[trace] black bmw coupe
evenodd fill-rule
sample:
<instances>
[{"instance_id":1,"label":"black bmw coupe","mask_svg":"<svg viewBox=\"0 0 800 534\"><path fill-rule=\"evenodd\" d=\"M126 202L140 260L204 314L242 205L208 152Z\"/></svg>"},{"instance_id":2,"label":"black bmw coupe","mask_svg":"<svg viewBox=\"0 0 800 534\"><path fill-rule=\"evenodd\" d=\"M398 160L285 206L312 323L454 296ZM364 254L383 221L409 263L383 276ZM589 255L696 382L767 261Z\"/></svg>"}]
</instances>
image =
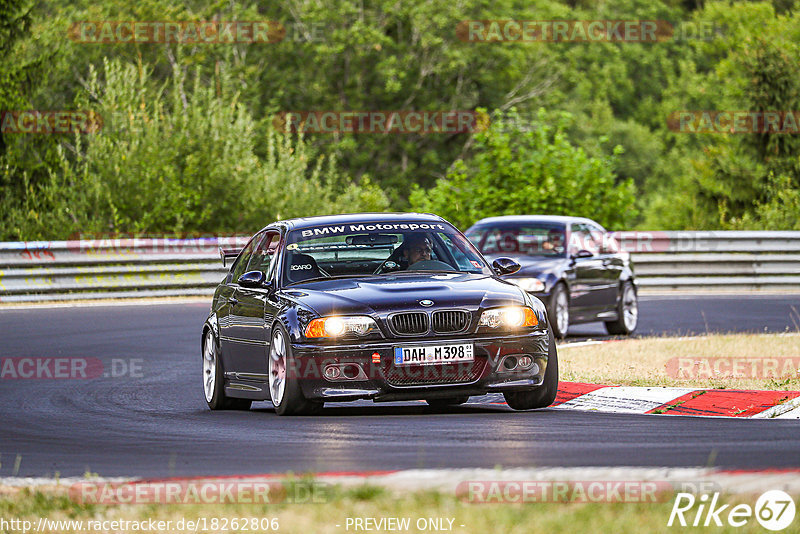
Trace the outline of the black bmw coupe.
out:
<instances>
[{"instance_id":1,"label":"black bmw coupe","mask_svg":"<svg viewBox=\"0 0 800 534\"><path fill-rule=\"evenodd\" d=\"M638 307L637 286L630 254L621 250L613 236L592 220L579 217L532 215L492 217L480 220L464 232L487 258L510 256L521 265L521 269L508 279L547 304L552 329L557 337L565 337L571 324L604 321L607 332L614 335L630 335L635 331L638 321Z\"/></svg>"},{"instance_id":2,"label":"black bmw coupe","mask_svg":"<svg viewBox=\"0 0 800 534\"><path fill-rule=\"evenodd\" d=\"M206 401L211 409L248 409L253 401L271 401L279 415L317 412L325 403L367 399L377 401L425 400L428 404L441 407L465 403L470 396L501 391L510 407L520 410L546 407L554 401L559 383L556 349L542 302L502 278L520 269L515 260L499 257L490 265L463 234L446 221L432 214L355 214L294 219L272 223L256 234L241 251L222 250L223 261L235 257L228 274L217 288L202 334L203 382Z\"/></svg>"}]
</instances>

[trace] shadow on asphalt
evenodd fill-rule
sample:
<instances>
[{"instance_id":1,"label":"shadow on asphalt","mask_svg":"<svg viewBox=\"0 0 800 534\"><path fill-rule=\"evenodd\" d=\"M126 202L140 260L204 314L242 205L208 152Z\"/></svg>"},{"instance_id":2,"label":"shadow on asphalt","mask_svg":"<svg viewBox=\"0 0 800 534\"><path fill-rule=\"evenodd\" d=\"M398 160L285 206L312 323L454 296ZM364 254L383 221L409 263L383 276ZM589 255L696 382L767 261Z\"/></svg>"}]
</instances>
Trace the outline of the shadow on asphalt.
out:
<instances>
[{"instance_id":1,"label":"shadow on asphalt","mask_svg":"<svg viewBox=\"0 0 800 534\"><path fill-rule=\"evenodd\" d=\"M330 417L390 416L412 416L481 414L514 413L541 413L553 410L548 409L525 412L516 412L503 404L490 405L470 404L445 408L433 407L421 403L417 405L391 405L387 404L361 405L348 406L340 404L333 406L326 406L321 413L302 417L307 418L319 417L323 418ZM275 415L274 409L265 406L251 408L251 412Z\"/></svg>"}]
</instances>

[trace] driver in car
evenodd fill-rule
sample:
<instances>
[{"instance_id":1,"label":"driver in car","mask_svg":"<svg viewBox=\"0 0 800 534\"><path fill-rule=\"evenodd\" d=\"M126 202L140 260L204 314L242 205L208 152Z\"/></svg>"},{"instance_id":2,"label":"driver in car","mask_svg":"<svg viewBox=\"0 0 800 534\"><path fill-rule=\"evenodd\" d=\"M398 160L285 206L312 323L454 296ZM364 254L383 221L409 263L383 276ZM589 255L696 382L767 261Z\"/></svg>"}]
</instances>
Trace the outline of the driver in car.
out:
<instances>
[{"instance_id":1,"label":"driver in car","mask_svg":"<svg viewBox=\"0 0 800 534\"><path fill-rule=\"evenodd\" d=\"M431 260L432 246L431 242L428 237L423 234L412 234L404 244L403 259L406 260L409 267L420 261Z\"/></svg>"}]
</instances>

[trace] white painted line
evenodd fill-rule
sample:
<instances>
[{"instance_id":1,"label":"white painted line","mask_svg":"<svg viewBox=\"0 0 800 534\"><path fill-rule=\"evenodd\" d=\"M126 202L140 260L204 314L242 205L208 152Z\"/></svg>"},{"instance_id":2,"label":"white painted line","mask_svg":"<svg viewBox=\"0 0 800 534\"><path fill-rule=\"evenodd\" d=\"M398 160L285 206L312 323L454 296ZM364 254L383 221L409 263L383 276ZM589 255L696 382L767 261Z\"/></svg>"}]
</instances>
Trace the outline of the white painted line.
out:
<instances>
[{"instance_id":1,"label":"white painted line","mask_svg":"<svg viewBox=\"0 0 800 534\"><path fill-rule=\"evenodd\" d=\"M695 388L646 387L606 387L585 394L564 403L556 407L589 411L593 410L614 413L643 413L656 408L681 396L698 390Z\"/></svg>"},{"instance_id":2,"label":"white painted line","mask_svg":"<svg viewBox=\"0 0 800 534\"><path fill-rule=\"evenodd\" d=\"M780 419L800 419L800 405L798 407L792 410L788 411L776 416L775 418Z\"/></svg>"},{"instance_id":3,"label":"white painted line","mask_svg":"<svg viewBox=\"0 0 800 534\"><path fill-rule=\"evenodd\" d=\"M596 345L605 343L605 341L600 341L588 340L590 341L575 342L571 343L557 344L557 348L560 350L565 348L576 347Z\"/></svg>"},{"instance_id":4,"label":"white painted line","mask_svg":"<svg viewBox=\"0 0 800 534\"><path fill-rule=\"evenodd\" d=\"M782 404L777 405L757 414L751 416L751 418L766 419L773 418L800 419L800 397L797 397Z\"/></svg>"}]
</instances>

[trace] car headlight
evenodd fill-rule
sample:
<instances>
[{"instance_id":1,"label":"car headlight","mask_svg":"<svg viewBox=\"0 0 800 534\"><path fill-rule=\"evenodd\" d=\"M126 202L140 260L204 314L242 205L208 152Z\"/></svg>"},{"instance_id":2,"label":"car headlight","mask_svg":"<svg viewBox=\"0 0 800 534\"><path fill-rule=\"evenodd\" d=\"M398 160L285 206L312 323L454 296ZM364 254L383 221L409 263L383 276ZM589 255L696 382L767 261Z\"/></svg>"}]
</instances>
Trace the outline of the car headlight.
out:
<instances>
[{"instance_id":1,"label":"car headlight","mask_svg":"<svg viewBox=\"0 0 800 534\"><path fill-rule=\"evenodd\" d=\"M515 306L487 310L482 313L478 326L484 326L492 328L497 328L501 326L509 328L534 327L538 325L538 318L534 310L529 307Z\"/></svg>"},{"instance_id":2,"label":"car headlight","mask_svg":"<svg viewBox=\"0 0 800 534\"><path fill-rule=\"evenodd\" d=\"M348 335L365 336L378 331L378 327L372 318L364 316L331 316L312 320L305 329L305 337L310 338L326 338L347 336Z\"/></svg>"},{"instance_id":3,"label":"car headlight","mask_svg":"<svg viewBox=\"0 0 800 534\"><path fill-rule=\"evenodd\" d=\"M509 278L506 280L518 286L524 290L530 292L540 292L545 290L545 286L544 282L537 278Z\"/></svg>"}]
</instances>

